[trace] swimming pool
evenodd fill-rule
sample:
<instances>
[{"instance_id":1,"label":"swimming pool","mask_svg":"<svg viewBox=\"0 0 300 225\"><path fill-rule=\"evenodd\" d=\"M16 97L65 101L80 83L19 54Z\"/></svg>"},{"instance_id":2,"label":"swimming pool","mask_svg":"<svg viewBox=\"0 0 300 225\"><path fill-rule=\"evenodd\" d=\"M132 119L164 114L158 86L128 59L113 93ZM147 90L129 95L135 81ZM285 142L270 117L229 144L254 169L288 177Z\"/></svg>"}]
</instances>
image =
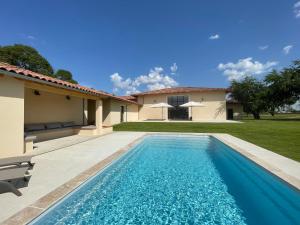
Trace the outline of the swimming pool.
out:
<instances>
[{"instance_id":1,"label":"swimming pool","mask_svg":"<svg viewBox=\"0 0 300 225\"><path fill-rule=\"evenodd\" d=\"M281 224L300 224L300 193L296 190L215 138L206 136L170 135L152 135L147 137L118 160L89 180L30 223L33 224L168 224Z\"/></svg>"}]
</instances>

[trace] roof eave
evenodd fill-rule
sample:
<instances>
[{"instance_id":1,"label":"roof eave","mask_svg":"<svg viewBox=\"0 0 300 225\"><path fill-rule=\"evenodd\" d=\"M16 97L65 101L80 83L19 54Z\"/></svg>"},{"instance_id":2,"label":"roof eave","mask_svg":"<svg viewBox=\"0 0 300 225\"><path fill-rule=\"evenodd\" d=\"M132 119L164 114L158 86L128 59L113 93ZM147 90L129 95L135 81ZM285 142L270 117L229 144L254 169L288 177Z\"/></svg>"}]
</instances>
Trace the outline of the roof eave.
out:
<instances>
[{"instance_id":1,"label":"roof eave","mask_svg":"<svg viewBox=\"0 0 300 225\"><path fill-rule=\"evenodd\" d=\"M0 69L0 74L7 75L5 76L13 77L19 79L30 81L58 88L66 89L72 91L78 92L89 95L100 97L108 97L121 101L127 102L133 104L139 104L136 102L132 101L123 99L109 94L101 93L100 92L96 93L97 91L96 89L95 92L93 92L87 91L72 87L64 85L51 82L44 80L43 80L29 76L27 76L13 72L2 69Z\"/></svg>"},{"instance_id":2,"label":"roof eave","mask_svg":"<svg viewBox=\"0 0 300 225\"><path fill-rule=\"evenodd\" d=\"M149 92L141 93L134 94L131 96L139 97L137 96L152 95L169 94L185 93L200 92L222 92L229 93L230 91L230 89L225 89L226 88L222 89L208 90L196 90L182 91L170 92L154 93L147 93Z\"/></svg>"},{"instance_id":3,"label":"roof eave","mask_svg":"<svg viewBox=\"0 0 300 225\"><path fill-rule=\"evenodd\" d=\"M6 75L7 76L16 78L20 79L34 82L47 85L50 86L69 90L86 94L101 97L101 96L105 97L109 97L111 95L108 95L100 93L95 93L78 89L60 84L58 84L35 78L33 77L27 76L13 72L1 69L0 70L0 74Z\"/></svg>"}]
</instances>

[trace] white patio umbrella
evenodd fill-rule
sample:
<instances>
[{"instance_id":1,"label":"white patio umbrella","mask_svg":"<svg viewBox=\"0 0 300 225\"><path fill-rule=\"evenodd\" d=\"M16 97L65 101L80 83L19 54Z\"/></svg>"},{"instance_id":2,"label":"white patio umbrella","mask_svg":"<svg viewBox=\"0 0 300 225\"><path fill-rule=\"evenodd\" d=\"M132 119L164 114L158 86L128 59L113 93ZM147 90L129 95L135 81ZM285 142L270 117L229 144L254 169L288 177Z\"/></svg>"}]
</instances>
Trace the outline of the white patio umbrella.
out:
<instances>
[{"instance_id":1,"label":"white patio umbrella","mask_svg":"<svg viewBox=\"0 0 300 225\"><path fill-rule=\"evenodd\" d=\"M192 119L192 108L195 107L203 107L206 105L202 104L204 103L191 101L189 102L188 102L184 104L180 105L180 107L187 107L187 108L191 107L191 121Z\"/></svg>"},{"instance_id":2,"label":"white patio umbrella","mask_svg":"<svg viewBox=\"0 0 300 225\"><path fill-rule=\"evenodd\" d=\"M174 107L166 103L161 102L163 103L160 103L154 104L149 107L154 108L162 108L162 121L163 119L163 109L166 108L172 108Z\"/></svg>"}]
</instances>

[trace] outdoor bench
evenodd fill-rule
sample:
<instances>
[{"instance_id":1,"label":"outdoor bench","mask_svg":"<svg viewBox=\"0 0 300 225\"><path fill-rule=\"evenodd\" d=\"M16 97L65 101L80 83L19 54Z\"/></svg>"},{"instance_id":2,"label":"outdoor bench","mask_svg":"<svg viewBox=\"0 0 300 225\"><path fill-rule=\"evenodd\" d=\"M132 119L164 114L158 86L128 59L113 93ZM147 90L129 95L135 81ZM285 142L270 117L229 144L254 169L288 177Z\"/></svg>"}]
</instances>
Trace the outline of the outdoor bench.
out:
<instances>
[{"instance_id":1,"label":"outdoor bench","mask_svg":"<svg viewBox=\"0 0 300 225\"><path fill-rule=\"evenodd\" d=\"M62 137L68 136L76 134L78 128L82 127L81 125L77 125L73 122L72 121L70 122L59 122L43 123L29 124L25 124L24 129L26 135L29 136L36 136L36 140L37 142L44 141L57 138Z\"/></svg>"}]
</instances>

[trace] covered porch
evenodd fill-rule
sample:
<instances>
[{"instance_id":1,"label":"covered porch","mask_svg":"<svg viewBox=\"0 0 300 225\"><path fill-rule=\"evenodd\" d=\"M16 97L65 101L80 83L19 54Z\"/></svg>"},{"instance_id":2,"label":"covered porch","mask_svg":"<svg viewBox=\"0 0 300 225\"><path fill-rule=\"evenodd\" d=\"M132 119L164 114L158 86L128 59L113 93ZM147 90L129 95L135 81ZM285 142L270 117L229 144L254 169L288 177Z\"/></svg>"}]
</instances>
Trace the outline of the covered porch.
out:
<instances>
[{"instance_id":1,"label":"covered porch","mask_svg":"<svg viewBox=\"0 0 300 225\"><path fill-rule=\"evenodd\" d=\"M98 136L103 133L102 118L102 98L90 95L83 94L70 91L33 83L25 83L24 90L24 136L25 138L24 153L30 153L40 147L39 143L32 146L33 143L25 143L27 142L26 137L36 137L32 140L37 143L64 137L72 136L71 140L76 143L83 139L88 139L94 136ZM31 138L28 139L31 142Z\"/></svg>"},{"instance_id":2,"label":"covered porch","mask_svg":"<svg viewBox=\"0 0 300 225\"><path fill-rule=\"evenodd\" d=\"M112 126L117 118L124 117L124 110L117 111L113 113L109 113L109 117L114 118L111 120L107 120L107 112L113 111L114 108L110 106L107 111L103 105L105 101L109 100L110 104L120 106L119 110L126 105L130 110L126 116L135 121L138 117L138 107L136 102L115 96L103 91L97 90L68 82L3 63L0 63L0 110L1 114L0 127L0 134L1 138L0 149L0 158L22 155L23 154L33 154L35 150L33 144L64 137L68 137L76 135L78 140L83 136L97 136L105 134L112 131Z\"/></svg>"},{"instance_id":3,"label":"covered porch","mask_svg":"<svg viewBox=\"0 0 300 225\"><path fill-rule=\"evenodd\" d=\"M74 135L83 136L98 136L104 133L102 118L102 100L110 96L98 92L92 93L89 91L83 91L61 85L51 83L47 81L35 81L19 79L15 73L7 72L1 72L5 74L0 76L1 81L0 83L1 117L2 117L0 129L1 140L0 147L0 157L7 157L25 154L31 154L35 151L33 143Z\"/></svg>"}]
</instances>

